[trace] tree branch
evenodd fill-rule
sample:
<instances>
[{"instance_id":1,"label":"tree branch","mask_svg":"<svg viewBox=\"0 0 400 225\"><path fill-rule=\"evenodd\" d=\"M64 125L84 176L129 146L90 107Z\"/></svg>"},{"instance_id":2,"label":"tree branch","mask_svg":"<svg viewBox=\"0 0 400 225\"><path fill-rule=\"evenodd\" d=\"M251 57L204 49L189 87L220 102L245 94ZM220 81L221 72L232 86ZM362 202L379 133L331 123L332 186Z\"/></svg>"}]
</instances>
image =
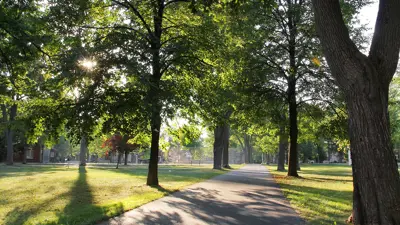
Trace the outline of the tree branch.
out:
<instances>
[{"instance_id":1,"label":"tree branch","mask_svg":"<svg viewBox=\"0 0 400 225\"><path fill-rule=\"evenodd\" d=\"M376 20L375 29L369 54L369 58L377 68L380 74L384 79L386 84L389 84L395 72L397 67L397 63L399 59L400 41L400 12L399 14L400 6L400 1L396 0L380 0L379 7L378 15Z\"/></svg>"},{"instance_id":2,"label":"tree branch","mask_svg":"<svg viewBox=\"0 0 400 225\"><path fill-rule=\"evenodd\" d=\"M124 1L124 3L121 2L116 0L112 0L114 3L123 7L124 7L129 10L129 9L133 11L133 12L140 20L150 36L153 36L153 33L150 27L147 23L144 18L138 10L137 8L132 5L129 1L125 0Z\"/></svg>"},{"instance_id":3,"label":"tree branch","mask_svg":"<svg viewBox=\"0 0 400 225\"><path fill-rule=\"evenodd\" d=\"M167 7L169 5L174 4L172 3L183 2L190 2L193 0L171 0L167 2L166 2L164 6L165 7Z\"/></svg>"},{"instance_id":4,"label":"tree branch","mask_svg":"<svg viewBox=\"0 0 400 225\"><path fill-rule=\"evenodd\" d=\"M312 0L315 16L317 31L326 57L333 74L337 79L340 86L345 89L351 88L352 83L348 80L355 82L358 75L356 74L363 74L365 68L360 68L360 62L365 61L366 57L359 51L354 43L350 38L348 30L344 22L340 6L339 0ZM353 73L349 73L348 71L353 71Z\"/></svg>"}]
</instances>

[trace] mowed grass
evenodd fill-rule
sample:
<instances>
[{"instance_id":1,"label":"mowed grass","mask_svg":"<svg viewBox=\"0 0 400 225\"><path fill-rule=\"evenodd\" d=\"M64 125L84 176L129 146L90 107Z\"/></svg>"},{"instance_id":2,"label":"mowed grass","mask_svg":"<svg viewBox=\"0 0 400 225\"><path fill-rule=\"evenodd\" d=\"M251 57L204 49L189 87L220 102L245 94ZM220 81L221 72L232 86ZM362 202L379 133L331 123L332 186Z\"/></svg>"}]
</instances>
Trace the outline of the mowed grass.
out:
<instances>
[{"instance_id":1,"label":"mowed grass","mask_svg":"<svg viewBox=\"0 0 400 225\"><path fill-rule=\"evenodd\" d=\"M110 217L115 216L173 192L191 184L202 181L227 171L212 170L210 166L159 166L159 175L160 188L146 187L147 166L130 166L117 169L110 167L90 167L84 168L60 166L21 165L13 166L0 165L0 224L12 225L45 224L64 224L69 225L92 224Z\"/></svg>"},{"instance_id":2,"label":"mowed grass","mask_svg":"<svg viewBox=\"0 0 400 225\"><path fill-rule=\"evenodd\" d=\"M307 224L313 224L317 225L324 224L346 224L345 221L351 213L352 209L352 193L353 189L352 180L351 166L345 165L336 165L332 164L328 165L302 164L299 174L302 178L290 178L286 177L286 172L278 172L275 165L267 166L269 170L273 175L275 179L282 189L284 194L293 206L307 222Z\"/></svg>"}]
</instances>

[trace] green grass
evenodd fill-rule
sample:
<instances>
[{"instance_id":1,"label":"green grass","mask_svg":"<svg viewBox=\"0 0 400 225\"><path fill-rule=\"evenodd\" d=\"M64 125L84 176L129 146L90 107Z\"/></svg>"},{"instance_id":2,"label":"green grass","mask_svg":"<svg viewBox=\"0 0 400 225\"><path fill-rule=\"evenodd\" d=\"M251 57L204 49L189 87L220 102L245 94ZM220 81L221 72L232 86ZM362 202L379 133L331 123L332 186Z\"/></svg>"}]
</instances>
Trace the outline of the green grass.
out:
<instances>
[{"instance_id":1,"label":"green grass","mask_svg":"<svg viewBox=\"0 0 400 225\"><path fill-rule=\"evenodd\" d=\"M346 165L330 165L302 164L299 174L302 178L286 178L286 172L280 172L276 171L276 166L267 166L270 172L274 175L275 179L279 184L284 194L293 206L307 222L307 224L313 224L317 225L324 224L345 224L345 221L352 211L352 195L353 187L352 182L351 167Z\"/></svg>"},{"instance_id":2,"label":"green grass","mask_svg":"<svg viewBox=\"0 0 400 225\"><path fill-rule=\"evenodd\" d=\"M81 169L77 167L28 165L8 166L0 165L0 224L14 225L25 224L65 224L69 225L86 224L92 224L134 208L178 190L188 185L205 180L225 172L211 169L210 166L159 166L159 174L160 188L153 188L145 185L147 172L147 166L134 166L122 167L118 170L112 167L89 167Z\"/></svg>"}]
</instances>

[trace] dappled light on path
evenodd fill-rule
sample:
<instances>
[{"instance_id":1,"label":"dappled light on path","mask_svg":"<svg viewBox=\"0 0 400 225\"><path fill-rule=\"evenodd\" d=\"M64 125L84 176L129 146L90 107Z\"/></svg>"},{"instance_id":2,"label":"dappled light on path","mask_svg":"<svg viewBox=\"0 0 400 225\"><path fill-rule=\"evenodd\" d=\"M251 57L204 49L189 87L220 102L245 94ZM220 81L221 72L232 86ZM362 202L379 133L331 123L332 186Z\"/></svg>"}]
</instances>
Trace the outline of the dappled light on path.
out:
<instances>
[{"instance_id":1,"label":"dappled light on path","mask_svg":"<svg viewBox=\"0 0 400 225\"><path fill-rule=\"evenodd\" d=\"M193 185L186 189L150 203L112 219L100 224L104 225L108 224L117 225L140 224L223 224L231 225L248 224L254 225L261 224L265 225L286 224L303 224L303 221L299 218L297 214L290 206L283 196L279 188L275 183L264 167L259 165L248 165L243 168L214 178L210 180Z\"/></svg>"}]
</instances>

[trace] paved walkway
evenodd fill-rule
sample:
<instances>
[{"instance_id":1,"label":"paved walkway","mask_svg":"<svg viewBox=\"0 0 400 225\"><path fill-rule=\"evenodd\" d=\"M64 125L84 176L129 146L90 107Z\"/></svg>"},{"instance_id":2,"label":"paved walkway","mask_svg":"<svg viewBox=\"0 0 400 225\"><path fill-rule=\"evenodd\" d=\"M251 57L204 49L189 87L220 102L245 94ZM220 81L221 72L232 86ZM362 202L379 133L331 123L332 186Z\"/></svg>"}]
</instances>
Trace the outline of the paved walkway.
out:
<instances>
[{"instance_id":1,"label":"paved walkway","mask_svg":"<svg viewBox=\"0 0 400 225\"><path fill-rule=\"evenodd\" d=\"M288 225L305 224L290 206L288 202L282 194L279 188L265 167L260 165L246 165L240 169L221 175L209 180L189 186L187 189L149 203L131 211L102 223L100 225L128 225L139 224L154 225L158 224L167 225L183 224L186 225L203 225L208 224L231 225Z\"/></svg>"}]
</instances>

